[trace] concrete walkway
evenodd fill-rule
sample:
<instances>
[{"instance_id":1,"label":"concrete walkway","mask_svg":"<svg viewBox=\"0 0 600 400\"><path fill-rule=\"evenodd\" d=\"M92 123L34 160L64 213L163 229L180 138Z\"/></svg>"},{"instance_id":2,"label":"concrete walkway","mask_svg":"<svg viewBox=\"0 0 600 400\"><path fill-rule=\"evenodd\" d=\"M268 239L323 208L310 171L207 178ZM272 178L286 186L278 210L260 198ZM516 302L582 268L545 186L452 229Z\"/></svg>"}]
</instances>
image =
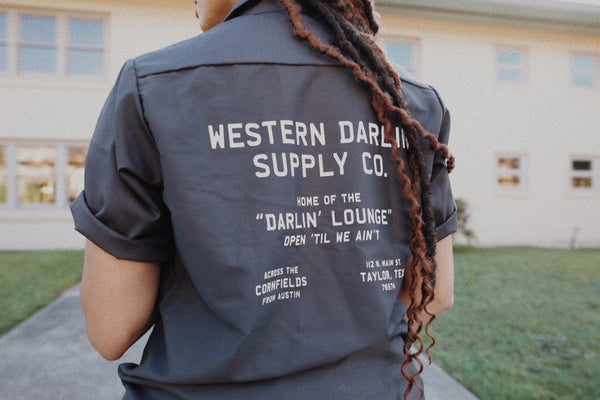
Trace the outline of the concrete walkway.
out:
<instances>
[{"instance_id":1,"label":"concrete walkway","mask_svg":"<svg viewBox=\"0 0 600 400\"><path fill-rule=\"evenodd\" d=\"M80 304L79 287L77 286L66 292L57 300L0 338L0 400L119 400L124 392L116 372L118 364L125 361L138 362L145 340L144 337L117 362L109 362L101 358L89 344L85 332L84 319ZM427 366L424 376L427 400L477 400L477 398L454 380L436 365Z\"/></svg>"}]
</instances>

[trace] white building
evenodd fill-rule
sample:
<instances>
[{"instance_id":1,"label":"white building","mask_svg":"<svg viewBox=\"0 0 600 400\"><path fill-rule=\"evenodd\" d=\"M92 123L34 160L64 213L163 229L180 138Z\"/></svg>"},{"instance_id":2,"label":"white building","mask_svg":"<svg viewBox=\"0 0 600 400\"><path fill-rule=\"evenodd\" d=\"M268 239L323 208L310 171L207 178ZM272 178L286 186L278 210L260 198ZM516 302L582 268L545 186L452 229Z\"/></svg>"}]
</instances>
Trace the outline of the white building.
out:
<instances>
[{"instance_id":1,"label":"white building","mask_svg":"<svg viewBox=\"0 0 600 400\"><path fill-rule=\"evenodd\" d=\"M453 176L455 195L469 202L470 226L476 233L479 245L600 246L600 6L552 0L378 0L376 4L382 16L381 40L392 58L438 89L453 114L451 148L458 161ZM36 0L0 0L0 249L81 247L84 241L74 231L67 203L81 190L83 161L97 116L124 60L199 33L191 0Z\"/></svg>"},{"instance_id":2,"label":"white building","mask_svg":"<svg viewBox=\"0 0 600 400\"><path fill-rule=\"evenodd\" d=\"M98 115L122 65L126 59L199 34L193 2L186 0L35 0L0 0L0 248L18 249L29 248L65 248L82 247L83 239L74 231L68 203L81 190L84 158Z\"/></svg>"},{"instance_id":3,"label":"white building","mask_svg":"<svg viewBox=\"0 0 600 400\"><path fill-rule=\"evenodd\" d=\"M417 75L437 87L454 117L450 147L458 160L453 177L455 195L470 203L470 227L474 230L480 245L600 246L600 1L596 5L550 0L390 0L377 2L383 14L384 33L391 43L407 44L399 54L411 62Z\"/></svg>"}]
</instances>

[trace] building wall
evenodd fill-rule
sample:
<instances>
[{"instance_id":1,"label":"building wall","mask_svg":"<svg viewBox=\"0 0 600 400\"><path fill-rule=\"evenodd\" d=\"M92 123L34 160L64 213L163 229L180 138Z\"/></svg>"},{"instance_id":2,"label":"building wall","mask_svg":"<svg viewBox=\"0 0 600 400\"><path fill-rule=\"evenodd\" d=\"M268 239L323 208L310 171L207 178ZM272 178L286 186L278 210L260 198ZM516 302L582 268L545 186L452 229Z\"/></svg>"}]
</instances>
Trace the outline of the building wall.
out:
<instances>
[{"instance_id":1,"label":"building wall","mask_svg":"<svg viewBox=\"0 0 600 400\"><path fill-rule=\"evenodd\" d=\"M475 231L479 245L600 246L600 164L597 160L600 155L600 80L598 68L600 57L600 34L580 34L476 24L393 15L383 15L383 34L393 38L411 37L420 46L419 77L438 88L452 115L453 127L450 146L457 159L457 168L452 174L455 196L467 200L471 215L469 226ZM523 83L500 83L496 77L496 53L499 48L524 49L526 70ZM497 183L497 159L505 154L522 156L525 163L522 188L514 190L501 190ZM571 56L574 52L595 56L595 83L593 88L576 88L571 85ZM572 187L572 160L580 158L595 159L593 189L576 189Z\"/></svg>"},{"instance_id":2,"label":"building wall","mask_svg":"<svg viewBox=\"0 0 600 400\"><path fill-rule=\"evenodd\" d=\"M457 167L452 176L455 194L469 203L470 227L475 231L479 245L600 246L600 180L600 76L593 89L574 89L570 83L570 56L575 51L600 57L600 35L570 33L394 15L382 15L382 41L409 40L418 47L417 76L437 87L452 113L453 129L450 146L457 159ZM195 35L199 31L190 0L151 1L141 0L43 0L34 1L0 0L0 13L22 13L99 18L104 21L106 66L104 76L89 78L21 74L14 71L0 72L0 144L8 164L14 163L18 146L47 146L54 149L60 160L68 159L70 146L87 147L100 109L123 63L127 59ZM0 204L0 249L51 248L79 248L84 240L74 232L66 196L58 197L53 204L23 204L13 195ZM519 84L499 83L496 78L496 53L499 48L524 49L526 69L524 82ZM523 165L521 188L502 191L497 182L498 157L520 157ZM594 159L595 189L577 191L572 187L572 161L580 157ZM67 188L64 168L56 164L56 191ZM16 171L8 169L8 181L14 184Z\"/></svg>"},{"instance_id":3,"label":"building wall","mask_svg":"<svg viewBox=\"0 0 600 400\"><path fill-rule=\"evenodd\" d=\"M190 37L200 32L194 13L194 4L186 0L94 0L48 0L20 1L0 1L0 12L8 16L8 35L18 41L20 15L46 15L56 19L59 33L69 18L85 18L100 19L104 26L105 65L102 76L82 77L67 76L61 72L50 74L25 74L19 72L13 58L19 56L13 45L10 51L11 66L0 75L0 148L9 167L4 173L12 188L11 194L0 203L0 249L63 248L80 248L83 244L83 238L74 231L67 198L58 196L52 204L23 204L17 196L15 159L21 147L33 148L46 147L53 150L59 159L55 166L56 179L55 192L64 192L66 185L64 160L70 146L87 147L99 113L122 65L127 59Z\"/></svg>"}]
</instances>

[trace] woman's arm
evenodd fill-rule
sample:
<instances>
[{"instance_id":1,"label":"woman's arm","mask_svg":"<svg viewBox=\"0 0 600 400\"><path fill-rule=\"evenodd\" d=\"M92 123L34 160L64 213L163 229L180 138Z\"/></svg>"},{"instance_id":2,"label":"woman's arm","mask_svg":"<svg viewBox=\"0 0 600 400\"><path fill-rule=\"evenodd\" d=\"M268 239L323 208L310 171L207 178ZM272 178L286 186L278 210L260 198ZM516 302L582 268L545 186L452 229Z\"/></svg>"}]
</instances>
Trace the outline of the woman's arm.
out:
<instances>
[{"instance_id":1,"label":"woman's arm","mask_svg":"<svg viewBox=\"0 0 600 400\"><path fill-rule=\"evenodd\" d=\"M88 240L86 246L84 265L81 287L81 301L86 320L87 335L94 348L105 358L109 360L115 360L121 357L129 347L135 343L152 325L155 319L155 305L158 293L160 274L160 264L132 261L117 259Z\"/></svg>"},{"instance_id":2,"label":"woman's arm","mask_svg":"<svg viewBox=\"0 0 600 400\"><path fill-rule=\"evenodd\" d=\"M429 304L428 309L433 315L438 315L445 311L449 310L453 306L454 300L454 271L453 248L452 236L448 236L437 243L436 260L437 265L436 276L436 282L434 292L434 298L433 302ZM405 276L401 290L398 297L408 306L412 303L408 291L410 284L408 276ZM429 320L429 316L424 313L419 317L425 325Z\"/></svg>"}]
</instances>

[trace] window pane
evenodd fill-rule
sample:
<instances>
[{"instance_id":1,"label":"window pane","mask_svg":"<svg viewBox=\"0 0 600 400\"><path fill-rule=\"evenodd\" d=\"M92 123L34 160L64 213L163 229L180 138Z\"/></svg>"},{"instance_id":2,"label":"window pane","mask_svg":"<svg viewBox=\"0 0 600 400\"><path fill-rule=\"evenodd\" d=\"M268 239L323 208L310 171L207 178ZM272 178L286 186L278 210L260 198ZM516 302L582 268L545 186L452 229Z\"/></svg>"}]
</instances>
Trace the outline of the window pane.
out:
<instances>
[{"instance_id":1,"label":"window pane","mask_svg":"<svg viewBox=\"0 0 600 400\"><path fill-rule=\"evenodd\" d=\"M21 62L20 69L24 72L33 72L54 73L57 69L57 57L55 49L47 48L23 47L21 50Z\"/></svg>"},{"instance_id":2,"label":"window pane","mask_svg":"<svg viewBox=\"0 0 600 400\"><path fill-rule=\"evenodd\" d=\"M592 162L589 160L574 160L572 166L573 170L582 171L591 171L592 169Z\"/></svg>"},{"instance_id":3,"label":"window pane","mask_svg":"<svg viewBox=\"0 0 600 400\"><path fill-rule=\"evenodd\" d=\"M517 70L504 69L500 69L498 72L498 78L500 81L509 82L520 82L521 80L521 71Z\"/></svg>"},{"instance_id":4,"label":"window pane","mask_svg":"<svg viewBox=\"0 0 600 400\"><path fill-rule=\"evenodd\" d=\"M69 43L70 47L69 58L69 73L79 75L102 75L104 71L104 53L103 49L104 39L104 26L103 21L79 19L72 19L69 23Z\"/></svg>"},{"instance_id":5,"label":"window pane","mask_svg":"<svg viewBox=\"0 0 600 400\"><path fill-rule=\"evenodd\" d=\"M591 188L592 186L592 178L588 177L574 177L573 180L573 187L578 188Z\"/></svg>"},{"instance_id":6,"label":"window pane","mask_svg":"<svg viewBox=\"0 0 600 400\"><path fill-rule=\"evenodd\" d=\"M595 61L594 57L588 56L572 56L571 62L573 70L578 71L584 71L593 72L595 69Z\"/></svg>"},{"instance_id":7,"label":"window pane","mask_svg":"<svg viewBox=\"0 0 600 400\"><path fill-rule=\"evenodd\" d=\"M56 42L56 22L54 18L42 17L24 16L21 20L21 42L32 44L47 44L54 45Z\"/></svg>"},{"instance_id":8,"label":"window pane","mask_svg":"<svg viewBox=\"0 0 600 400\"><path fill-rule=\"evenodd\" d=\"M53 203L55 198L55 163L57 151L52 147L19 147L17 151L17 158L18 162L17 169L18 189L20 204L46 203Z\"/></svg>"},{"instance_id":9,"label":"window pane","mask_svg":"<svg viewBox=\"0 0 600 400\"><path fill-rule=\"evenodd\" d=\"M103 22L101 21L78 19L72 19L70 22L70 35L69 44L72 46L103 47L104 39L103 40L104 33Z\"/></svg>"},{"instance_id":10,"label":"window pane","mask_svg":"<svg viewBox=\"0 0 600 400\"><path fill-rule=\"evenodd\" d=\"M522 53L518 51L508 51L502 50L498 51L497 58L499 64L510 65L522 65Z\"/></svg>"},{"instance_id":11,"label":"window pane","mask_svg":"<svg viewBox=\"0 0 600 400\"><path fill-rule=\"evenodd\" d=\"M0 203L6 203L7 199L7 192L8 180L7 173L5 148L0 147Z\"/></svg>"},{"instance_id":12,"label":"window pane","mask_svg":"<svg viewBox=\"0 0 600 400\"><path fill-rule=\"evenodd\" d=\"M590 88L594 87L594 79L593 75L579 74L573 74L572 83L575 87Z\"/></svg>"},{"instance_id":13,"label":"window pane","mask_svg":"<svg viewBox=\"0 0 600 400\"><path fill-rule=\"evenodd\" d=\"M388 43L386 47L388 58L393 62L409 71L409 72L414 73L414 47L412 44L404 43Z\"/></svg>"},{"instance_id":14,"label":"window pane","mask_svg":"<svg viewBox=\"0 0 600 400\"><path fill-rule=\"evenodd\" d=\"M0 14L0 42L3 42L7 40L7 19L5 14Z\"/></svg>"},{"instance_id":15,"label":"window pane","mask_svg":"<svg viewBox=\"0 0 600 400\"><path fill-rule=\"evenodd\" d=\"M516 170L520 169L520 164L521 160L518 158L499 158L498 161L498 168L501 169L511 169Z\"/></svg>"},{"instance_id":16,"label":"window pane","mask_svg":"<svg viewBox=\"0 0 600 400\"><path fill-rule=\"evenodd\" d=\"M7 69L7 49L5 45L0 44L0 71L6 71Z\"/></svg>"},{"instance_id":17,"label":"window pane","mask_svg":"<svg viewBox=\"0 0 600 400\"><path fill-rule=\"evenodd\" d=\"M84 187L84 169L87 152L87 148L69 148L69 163L67 168L68 188L68 194L69 202L72 202L80 193Z\"/></svg>"},{"instance_id":18,"label":"window pane","mask_svg":"<svg viewBox=\"0 0 600 400\"><path fill-rule=\"evenodd\" d=\"M69 60L69 74L96 75L102 75L104 70L104 55L103 51L85 50L71 50Z\"/></svg>"},{"instance_id":19,"label":"window pane","mask_svg":"<svg viewBox=\"0 0 600 400\"><path fill-rule=\"evenodd\" d=\"M516 175L502 175L498 177L498 185L501 187L519 187L520 185L520 177Z\"/></svg>"},{"instance_id":20,"label":"window pane","mask_svg":"<svg viewBox=\"0 0 600 400\"><path fill-rule=\"evenodd\" d=\"M25 16L21 18L21 27L20 70L24 72L33 72L52 73L56 72L57 67L56 34L56 21L54 18L44 17Z\"/></svg>"},{"instance_id":21,"label":"window pane","mask_svg":"<svg viewBox=\"0 0 600 400\"><path fill-rule=\"evenodd\" d=\"M0 71L4 71L7 70L7 49L6 45L7 35L7 22L5 14L0 14Z\"/></svg>"},{"instance_id":22,"label":"window pane","mask_svg":"<svg viewBox=\"0 0 600 400\"><path fill-rule=\"evenodd\" d=\"M572 56L571 60L572 76L572 83L574 87L588 88L592 88L595 86L596 64L596 57L576 55L578 56Z\"/></svg>"},{"instance_id":23,"label":"window pane","mask_svg":"<svg viewBox=\"0 0 600 400\"><path fill-rule=\"evenodd\" d=\"M517 83L522 81L523 75L523 55L521 51L499 50L497 53L497 62L498 64L497 77L498 81Z\"/></svg>"}]
</instances>

